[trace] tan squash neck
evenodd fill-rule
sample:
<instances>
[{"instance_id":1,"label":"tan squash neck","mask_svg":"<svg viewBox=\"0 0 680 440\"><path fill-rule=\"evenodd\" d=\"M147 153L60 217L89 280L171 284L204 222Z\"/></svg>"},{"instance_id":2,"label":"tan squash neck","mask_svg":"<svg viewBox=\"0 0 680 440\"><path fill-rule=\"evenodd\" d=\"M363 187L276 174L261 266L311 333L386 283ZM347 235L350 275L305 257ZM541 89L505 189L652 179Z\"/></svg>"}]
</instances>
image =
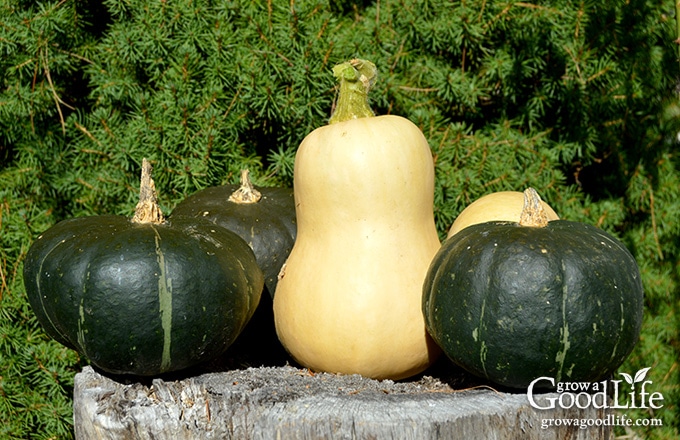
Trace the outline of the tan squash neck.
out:
<instances>
[{"instance_id":1,"label":"tan squash neck","mask_svg":"<svg viewBox=\"0 0 680 440\"><path fill-rule=\"evenodd\" d=\"M543 207L541 199L536 190L532 188L527 188L524 192L524 203L522 213L521 213L519 222L520 226L533 227L546 227L548 224L548 217Z\"/></svg>"},{"instance_id":2,"label":"tan squash neck","mask_svg":"<svg viewBox=\"0 0 680 440\"><path fill-rule=\"evenodd\" d=\"M159 206L154 182L151 176L152 168L151 163L144 157L142 164L139 201L136 207L134 215L131 221L135 223L146 224L146 223L157 224L163 223L165 219Z\"/></svg>"},{"instance_id":3,"label":"tan squash neck","mask_svg":"<svg viewBox=\"0 0 680 440\"><path fill-rule=\"evenodd\" d=\"M241 186L231 194L228 200L235 203L242 204L248 204L257 203L261 199L262 195L253 185L249 177L249 170L246 169L241 170L240 181Z\"/></svg>"}]
</instances>

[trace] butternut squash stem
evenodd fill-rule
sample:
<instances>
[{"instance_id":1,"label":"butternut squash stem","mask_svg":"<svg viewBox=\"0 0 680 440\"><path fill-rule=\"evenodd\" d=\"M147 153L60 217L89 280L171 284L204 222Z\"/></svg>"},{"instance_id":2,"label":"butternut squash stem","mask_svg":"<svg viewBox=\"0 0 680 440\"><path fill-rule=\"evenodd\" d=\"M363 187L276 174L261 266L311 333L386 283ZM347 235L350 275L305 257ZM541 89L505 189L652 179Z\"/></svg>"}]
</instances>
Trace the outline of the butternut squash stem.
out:
<instances>
[{"instance_id":1,"label":"butternut squash stem","mask_svg":"<svg viewBox=\"0 0 680 440\"><path fill-rule=\"evenodd\" d=\"M157 194L154 181L151 176L152 168L151 163L144 157L142 164L139 201L135 209L135 213L131 221L135 223L146 224L146 223L159 224L165 221L164 217L158 203Z\"/></svg>"},{"instance_id":2,"label":"butternut squash stem","mask_svg":"<svg viewBox=\"0 0 680 440\"><path fill-rule=\"evenodd\" d=\"M368 102L368 94L377 76L377 67L371 62L366 60L354 59L337 65L333 69L333 74L337 78L339 85L339 95L335 110L329 120L329 124L355 119L375 116Z\"/></svg>"},{"instance_id":3,"label":"butternut squash stem","mask_svg":"<svg viewBox=\"0 0 680 440\"><path fill-rule=\"evenodd\" d=\"M548 217L543 207L541 199L535 189L531 188L527 188L524 192L524 203L522 212L520 218L519 225L529 227L546 227L548 224Z\"/></svg>"},{"instance_id":4,"label":"butternut squash stem","mask_svg":"<svg viewBox=\"0 0 680 440\"><path fill-rule=\"evenodd\" d=\"M257 203L261 199L262 195L253 185L249 177L249 169L242 169L240 176L240 187L229 196L228 201L241 204L246 204Z\"/></svg>"}]
</instances>

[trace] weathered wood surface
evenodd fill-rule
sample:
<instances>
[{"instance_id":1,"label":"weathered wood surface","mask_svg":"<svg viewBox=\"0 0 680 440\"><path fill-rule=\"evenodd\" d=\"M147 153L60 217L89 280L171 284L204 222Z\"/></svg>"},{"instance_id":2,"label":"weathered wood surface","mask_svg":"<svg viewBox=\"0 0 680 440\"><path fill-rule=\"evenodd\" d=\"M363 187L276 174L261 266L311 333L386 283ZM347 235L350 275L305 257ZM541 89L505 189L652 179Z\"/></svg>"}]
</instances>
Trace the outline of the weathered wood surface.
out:
<instances>
[{"instance_id":1,"label":"weathered wood surface","mask_svg":"<svg viewBox=\"0 0 680 440\"><path fill-rule=\"evenodd\" d=\"M613 431L607 426L580 428L563 426L541 429L541 420L547 418L606 418L606 412L592 408L567 410L536 410L530 406L525 393L505 393L486 388L458 391L436 378L425 376L410 382L377 381L357 376L311 374L306 370L288 366L250 368L203 374L179 380L155 379L147 384L118 382L87 367L75 378L74 413L76 438L80 440L109 439L152 439L156 440L213 439L453 439L561 439L612 439ZM538 398L543 403L548 394Z\"/></svg>"}]
</instances>

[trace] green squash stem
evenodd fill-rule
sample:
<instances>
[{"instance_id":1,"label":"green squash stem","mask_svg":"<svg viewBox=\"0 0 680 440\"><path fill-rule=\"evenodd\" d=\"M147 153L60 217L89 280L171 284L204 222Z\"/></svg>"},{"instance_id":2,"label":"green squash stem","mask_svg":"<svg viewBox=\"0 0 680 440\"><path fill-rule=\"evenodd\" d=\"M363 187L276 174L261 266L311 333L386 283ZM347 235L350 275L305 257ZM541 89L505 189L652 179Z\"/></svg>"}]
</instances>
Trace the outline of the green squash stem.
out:
<instances>
[{"instance_id":1,"label":"green squash stem","mask_svg":"<svg viewBox=\"0 0 680 440\"><path fill-rule=\"evenodd\" d=\"M329 120L329 124L361 118L375 116L368 102L368 94L377 76L377 68L372 62L365 60L357 59L353 59L334 66L333 71L333 75L337 78L339 85L339 95L336 107L332 115Z\"/></svg>"},{"instance_id":2,"label":"green squash stem","mask_svg":"<svg viewBox=\"0 0 680 440\"><path fill-rule=\"evenodd\" d=\"M157 195L154 182L151 176L152 168L151 163L144 157L142 164L139 201L135 209L135 213L131 221L135 223L145 224L149 223L156 224L162 224L165 220L158 203Z\"/></svg>"},{"instance_id":3,"label":"green squash stem","mask_svg":"<svg viewBox=\"0 0 680 440\"><path fill-rule=\"evenodd\" d=\"M532 188L527 188L524 192L524 203L522 212L520 218L519 225L527 227L546 227L548 224L548 218L542 204L541 199L536 190Z\"/></svg>"},{"instance_id":4,"label":"green squash stem","mask_svg":"<svg viewBox=\"0 0 680 440\"><path fill-rule=\"evenodd\" d=\"M249 169L242 169L240 177L240 187L230 195L228 201L241 204L246 204L257 203L262 197L261 193L256 189L254 187L249 177Z\"/></svg>"}]
</instances>

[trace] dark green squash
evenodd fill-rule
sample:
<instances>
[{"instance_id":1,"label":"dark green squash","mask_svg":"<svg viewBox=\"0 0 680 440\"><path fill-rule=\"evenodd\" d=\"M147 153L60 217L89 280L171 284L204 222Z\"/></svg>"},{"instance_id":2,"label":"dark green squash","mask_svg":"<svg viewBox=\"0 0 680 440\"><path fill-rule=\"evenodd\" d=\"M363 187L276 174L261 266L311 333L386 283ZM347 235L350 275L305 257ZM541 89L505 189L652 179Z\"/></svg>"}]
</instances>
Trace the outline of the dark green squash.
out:
<instances>
[{"instance_id":1,"label":"dark green squash","mask_svg":"<svg viewBox=\"0 0 680 440\"><path fill-rule=\"evenodd\" d=\"M559 381L595 381L605 378L621 365L636 344L641 327L643 307L643 291L638 267L633 257L623 244L602 230L586 224L562 220L546 221L536 192L530 189L525 193L526 201L522 222L491 222L469 226L446 240L433 260L424 284L423 309L428 331L452 361L472 373L504 386L522 388L538 377L547 376ZM532 223L536 213L542 220Z\"/></svg>"},{"instance_id":2,"label":"dark green squash","mask_svg":"<svg viewBox=\"0 0 680 440\"><path fill-rule=\"evenodd\" d=\"M265 277L265 285L271 297L273 297L281 268L289 255L295 241L297 228L294 197L292 188L274 187L263 187L256 189L250 181L248 170L241 170L241 185L225 185L206 188L191 195L177 205L171 214L170 218L187 217L200 217L233 231L243 238L252 248Z\"/></svg>"},{"instance_id":3,"label":"dark green squash","mask_svg":"<svg viewBox=\"0 0 680 440\"><path fill-rule=\"evenodd\" d=\"M38 237L29 249L24 265L24 280L29 302L48 335L85 356L92 364L109 373L149 376L183 369L219 356L233 343L257 308L263 287L263 276L251 249L238 235L204 220L183 218L164 220L156 203L149 162L144 160L140 201L133 219L122 216L107 215L70 219L58 223Z\"/></svg>"}]
</instances>

